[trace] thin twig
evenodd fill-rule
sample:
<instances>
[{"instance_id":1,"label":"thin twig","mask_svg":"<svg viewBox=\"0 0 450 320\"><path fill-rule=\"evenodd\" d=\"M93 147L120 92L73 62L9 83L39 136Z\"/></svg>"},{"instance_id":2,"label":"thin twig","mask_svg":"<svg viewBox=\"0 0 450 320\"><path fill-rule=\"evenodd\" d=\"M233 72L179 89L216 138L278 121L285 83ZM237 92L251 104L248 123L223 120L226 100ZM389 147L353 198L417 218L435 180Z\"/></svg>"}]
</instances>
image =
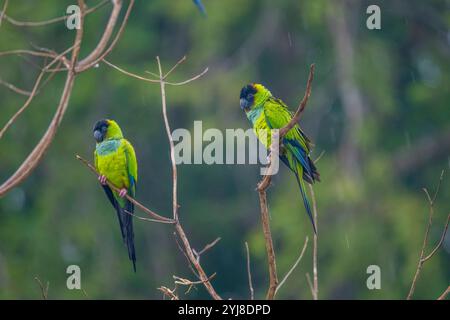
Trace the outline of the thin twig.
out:
<instances>
[{"instance_id":1,"label":"thin twig","mask_svg":"<svg viewBox=\"0 0 450 320\"><path fill-rule=\"evenodd\" d=\"M305 274L307 282L311 292L313 299L315 294L315 293L313 284L309 273L307 273Z\"/></svg>"},{"instance_id":2,"label":"thin twig","mask_svg":"<svg viewBox=\"0 0 450 320\"><path fill-rule=\"evenodd\" d=\"M144 221L153 222L159 223L172 224L175 222L173 221L167 221L158 219L154 219L142 217L130 212L126 210L124 210L124 212L136 218L137 219Z\"/></svg>"},{"instance_id":3,"label":"thin twig","mask_svg":"<svg viewBox=\"0 0 450 320\"><path fill-rule=\"evenodd\" d=\"M112 41L110 45L101 53L91 61L90 62L86 59L85 61L81 61L79 65L77 65L76 70L76 72L81 72L86 70L96 65L101 61L113 50L124 31L125 27L127 23L132 9L134 5L134 0L130 0L129 3L127 10L117 33L115 37Z\"/></svg>"},{"instance_id":4,"label":"thin twig","mask_svg":"<svg viewBox=\"0 0 450 320\"><path fill-rule=\"evenodd\" d=\"M163 292L163 294L168 296L171 300L179 300L179 298L175 293L176 288L172 290L164 286L159 287L157 289Z\"/></svg>"},{"instance_id":5,"label":"thin twig","mask_svg":"<svg viewBox=\"0 0 450 320\"><path fill-rule=\"evenodd\" d=\"M436 299L439 300L444 300L446 297L450 292L450 286L448 286L446 290Z\"/></svg>"},{"instance_id":6,"label":"thin twig","mask_svg":"<svg viewBox=\"0 0 450 320\"><path fill-rule=\"evenodd\" d=\"M101 60L109 66L126 75L143 81L155 83L159 83L161 81L159 80L151 79L143 77L125 70L113 64L105 59Z\"/></svg>"},{"instance_id":7,"label":"thin twig","mask_svg":"<svg viewBox=\"0 0 450 320\"><path fill-rule=\"evenodd\" d=\"M47 283L45 287L44 286L40 279L36 276L34 278L38 284L41 290L41 294L43 299L45 300L49 299L48 298L49 283L47 280Z\"/></svg>"},{"instance_id":8,"label":"thin twig","mask_svg":"<svg viewBox=\"0 0 450 320\"><path fill-rule=\"evenodd\" d=\"M194 253L196 256L198 261L199 261L202 254L203 254L210 249L216 245L221 239L222 238L218 237L212 242L206 245L203 249L198 252L194 249L193 248Z\"/></svg>"},{"instance_id":9,"label":"thin twig","mask_svg":"<svg viewBox=\"0 0 450 320\"><path fill-rule=\"evenodd\" d=\"M429 217L427 226L422 246L418 263L414 277L408 294L406 299L410 300L413 296L418 278L425 262L431 258L441 246L445 238L448 228L450 218L450 214L448 215L444 229L442 234L440 240L436 246L431 252L431 253L425 256L425 250L428 243L429 233L432 225L434 212L434 206L440 187L441 183L443 179L444 171L442 171L440 177L436 190L432 198L426 188L422 189L425 193L429 204Z\"/></svg>"},{"instance_id":10,"label":"thin twig","mask_svg":"<svg viewBox=\"0 0 450 320\"><path fill-rule=\"evenodd\" d=\"M126 193L125 198L131 202L137 207L160 222L171 223L175 223L175 221L171 219L162 216L149 209L133 198L127 194ZM79 160L84 164L95 174L96 174L98 178L100 175L94 167L86 160L77 154L76 157ZM120 189L107 180L106 182L111 189L117 192L120 192Z\"/></svg>"},{"instance_id":11,"label":"thin twig","mask_svg":"<svg viewBox=\"0 0 450 320\"><path fill-rule=\"evenodd\" d=\"M275 291L275 295L281 287L299 264L306 250L309 238L307 236L305 239L304 245L299 256L295 262L294 264L283 278L277 287Z\"/></svg>"},{"instance_id":12,"label":"thin twig","mask_svg":"<svg viewBox=\"0 0 450 320\"><path fill-rule=\"evenodd\" d=\"M172 168L172 190L173 212L173 219L177 221L178 219L178 212L177 189L177 169L176 164L174 147L174 143L168 119L165 89L164 77L160 60L159 56L156 57L160 78L160 87L162 102L162 108L164 121L166 132L169 142L170 152L170 156ZM182 58L171 70L172 72L183 60Z\"/></svg>"},{"instance_id":13,"label":"thin twig","mask_svg":"<svg viewBox=\"0 0 450 320\"><path fill-rule=\"evenodd\" d=\"M31 96L32 94L32 92L24 90L24 89L19 88L12 84L5 81L0 78L0 85L2 85L11 90L21 95L27 96Z\"/></svg>"},{"instance_id":14,"label":"thin twig","mask_svg":"<svg viewBox=\"0 0 450 320\"><path fill-rule=\"evenodd\" d=\"M252 282L252 277L250 263L250 258L249 247L247 242L245 242L246 249L247 263L248 282L249 285L250 295L251 300L254 300L254 290Z\"/></svg>"},{"instance_id":15,"label":"thin twig","mask_svg":"<svg viewBox=\"0 0 450 320\"><path fill-rule=\"evenodd\" d=\"M3 19L5 15L6 10L8 5L9 0L5 0L4 3L2 10L0 14L0 26L1 26Z\"/></svg>"}]
</instances>

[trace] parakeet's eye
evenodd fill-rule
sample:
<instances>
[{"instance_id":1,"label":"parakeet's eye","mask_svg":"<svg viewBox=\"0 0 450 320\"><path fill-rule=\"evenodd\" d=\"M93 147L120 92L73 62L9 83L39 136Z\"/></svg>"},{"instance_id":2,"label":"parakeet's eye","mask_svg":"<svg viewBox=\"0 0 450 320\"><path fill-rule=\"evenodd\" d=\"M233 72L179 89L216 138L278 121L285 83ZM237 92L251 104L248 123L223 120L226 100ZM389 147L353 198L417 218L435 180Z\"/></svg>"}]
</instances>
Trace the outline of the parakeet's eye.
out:
<instances>
[{"instance_id":1,"label":"parakeet's eye","mask_svg":"<svg viewBox=\"0 0 450 320\"><path fill-rule=\"evenodd\" d=\"M249 93L247 96L247 100L251 101L253 99L254 95L255 94Z\"/></svg>"}]
</instances>

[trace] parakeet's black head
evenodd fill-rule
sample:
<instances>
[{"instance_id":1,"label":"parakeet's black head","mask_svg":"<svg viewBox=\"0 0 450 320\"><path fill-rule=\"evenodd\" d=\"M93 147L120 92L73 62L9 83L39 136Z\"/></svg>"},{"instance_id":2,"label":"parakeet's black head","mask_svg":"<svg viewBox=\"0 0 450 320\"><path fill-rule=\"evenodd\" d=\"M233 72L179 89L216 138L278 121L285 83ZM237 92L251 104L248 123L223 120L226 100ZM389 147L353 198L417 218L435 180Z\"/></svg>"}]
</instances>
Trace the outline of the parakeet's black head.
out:
<instances>
[{"instance_id":1,"label":"parakeet's black head","mask_svg":"<svg viewBox=\"0 0 450 320\"><path fill-rule=\"evenodd\" d=\"M113 120L108 119L98 120L94 127L93 132L94 137L97 142L98 143L99 143L107 139L118 139L123 138L122 132L118 124Z\"/></svg>"},{"instance_id":2,"label":"parakeet's black head","mask_svg":"<svg viewBox=\"0 0 450 320\"><path fill-rule=\"evenodd\" d=\"M93 131L94 137L97 142L98 143L102 142L106 136L106 133L108 128L108 124L107 120L103 119L104 120L97 121L97 122L94 127Z\"/></svg>"},{"instance_id":3,"label":"parakeet's black head","mask_svg":"<svg viewBox=\"0 0 450 320\"><path fill-rule=\"evenodd\" d=\"M241 89L240 98L240 105L241 109L247 112L253 108L262 105L268 98L272 96L271 92L261 84L256 83L252 83L245 86Z\"/></svg>"},{"instance_id":4,"label":"parakeet's black head","mask_svg":"<svg viewBox=\"0 0 450 320\"><path fill-rule=\"evenodd\" d=\"M258 92L257 91L253 84L248 84L241 89L240 96L240 106L242 110L246 111L250 110L252 105L254 104L255 99L254 95Z\"/></svg>"}]
</instances>

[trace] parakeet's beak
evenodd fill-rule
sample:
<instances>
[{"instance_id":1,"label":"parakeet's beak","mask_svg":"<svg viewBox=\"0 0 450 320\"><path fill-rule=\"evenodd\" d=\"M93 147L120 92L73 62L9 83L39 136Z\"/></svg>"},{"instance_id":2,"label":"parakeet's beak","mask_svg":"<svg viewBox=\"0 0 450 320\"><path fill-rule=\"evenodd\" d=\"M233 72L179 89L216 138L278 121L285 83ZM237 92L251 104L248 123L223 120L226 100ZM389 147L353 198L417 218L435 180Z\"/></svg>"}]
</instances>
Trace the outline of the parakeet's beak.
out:
<instances>
[{"instance_id":1,"label":"parakeet's beak","mask_svg":"<svg viewBox=\"0 0 450 320\"><path fill-rule=\"evenodd\" d=\"M240 100L240 106L242 110L246 111L250 108L250 104L246 99L242 98Z\"/></svg>"},{"instance_id":2,"label":"parakeet's beak","mask_svg":"<svg viewBox=\"0 0 450 320\"><path fill-rule=\"evenodd\" d=\"M104 138L102 133L98 130L95 130L94 133L94 137L98 144L99 143L104 140L102 139Z\"/></svg>"}]
</instances>

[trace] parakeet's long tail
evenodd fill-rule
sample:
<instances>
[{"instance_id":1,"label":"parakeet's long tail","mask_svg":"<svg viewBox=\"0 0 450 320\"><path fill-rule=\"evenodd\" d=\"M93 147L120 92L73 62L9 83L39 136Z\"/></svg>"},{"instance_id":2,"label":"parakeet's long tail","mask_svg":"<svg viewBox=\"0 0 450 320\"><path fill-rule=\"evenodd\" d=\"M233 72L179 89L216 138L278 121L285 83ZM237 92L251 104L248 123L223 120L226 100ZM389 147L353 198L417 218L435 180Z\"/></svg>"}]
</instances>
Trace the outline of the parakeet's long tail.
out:
<instances>
[{"instance_id":1,"label":"parakeet's long tail","mask_svg":"<svg viewBox=\"0 0 450 320\"><path fill-rule=\"evenodd\" d=\"M122 211L124 215L123 218L124 218L123 222L125 234L125 242L127 246L129 258L132 261L133 265L134 272L136 272L136 257L134 241L134 235L132 215L130 215L134 213L134 206L131 202L127 200L126 203L125 207Z\"/></svg>"},{"instance_id":2,"label":"parakeet's long tail","mask_svg":"<svg viewBox=\"0 0 450 320\"><path fill-rule=\"evenodd\" d=\"M299 177L299 176L297 172L295 172L296 177L303 200L305 208L307 212L309 218L312 224L313 228L315 234L317 234L315 223L313 218L310 206L309 201L307 197L305 189L305 185L303 179Z\"/></svg>"},{"instance_id":3,"label":"parakeet's long tail","mask_svg":"<svg viewBox=\"0 0 450 320\"><path fill-rule=\"evenodd\" d=\"M125 204L122 208L116 199L111 189L107 186L103 186L105 192L116 211L118 218L121 232L123 240L127 247L129 258L132 262L134 271L136 272L136 258L134 240L134 236L132 216L131 214L134 213L134 205L130 201L126 200Z\"/></svg>"}]
</instances>

